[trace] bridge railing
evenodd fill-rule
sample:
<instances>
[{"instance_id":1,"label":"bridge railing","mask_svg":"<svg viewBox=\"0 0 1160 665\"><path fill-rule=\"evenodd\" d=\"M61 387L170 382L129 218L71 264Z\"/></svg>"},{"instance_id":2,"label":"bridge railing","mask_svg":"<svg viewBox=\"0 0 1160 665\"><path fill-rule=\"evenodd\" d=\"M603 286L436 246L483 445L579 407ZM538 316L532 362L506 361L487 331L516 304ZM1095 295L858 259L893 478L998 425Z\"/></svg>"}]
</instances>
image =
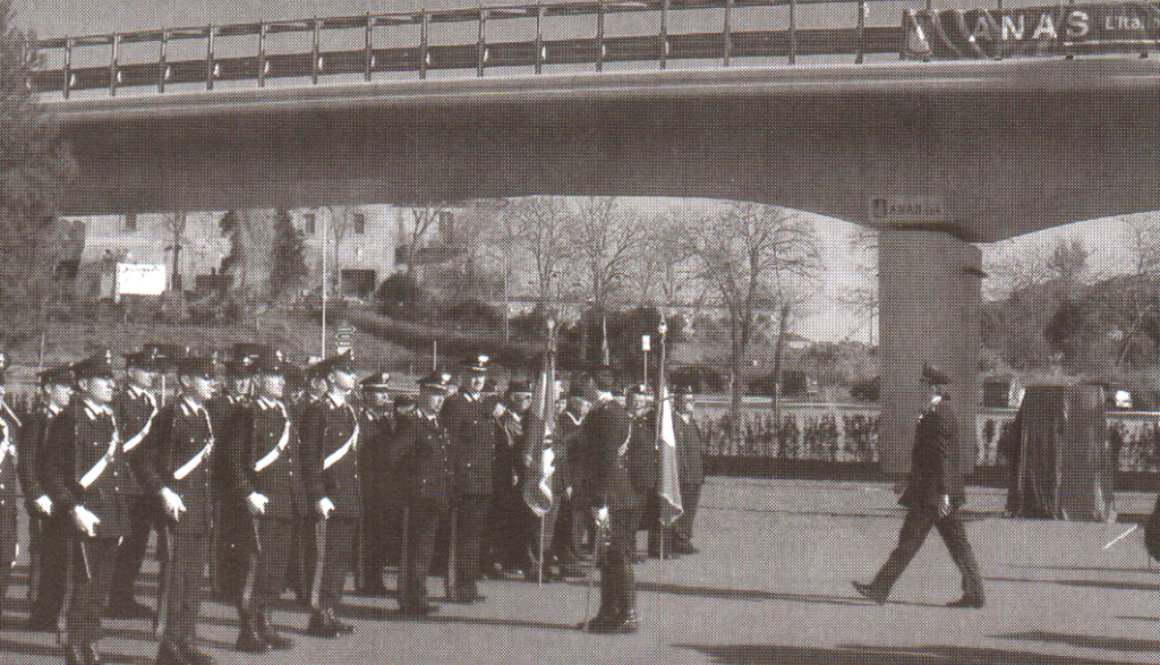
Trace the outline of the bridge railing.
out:
<instances>
[{"instance_id":1,"label":"bridge railing","mask_svg":"<svg viewBox=\"0 0 1160 665\"><path fill-rule=\"evenodd\" d=\"M868 3L893 0L679 0L582 0L569 2L454 9L160 29L40 40L39 48L60 65L35 72L30 83L38 92L58 92L67 98L72 91L105 89L114 96L120 88L150 86L161 92L175 84L203 84L209 91L219 81L251 81L261 88L271 79L300 78L316 83L327 76L356 75L369 82L379 72L415 72L421 80L434 70L473 70L481 78L491 68L525 68L538 75L546 66L588 64L600 71L609 63L653 62L662 70L673 60L710 60L728 68L737 58L785 58L788 64L805 55L849 56L859 64L866 54L899 53L903 35L901 26L866 26ZM850 27L798 27L795 13L800 5L832 5L841 3L854 8ZM656 14L655 33L640 35L611 35L606 30L606 17L641 12ZM780 8L787 12L784 29L745 29L737 24L737 9ZM673 33L669 27L677 14L710 10L721 13L720 29L709 32ZM591 35L552 39L544 33L547 22L579 17L595 19ZM437 44L432 35L432 25L475 23L475 43ZM489 39L489 28L494 22L518 20L534 23L534 38L510 41ZM293 34L311 39L309 52L270 53L271 36ZM256 39L256 47L251 53L221 55L222 40ZM107 61L100 65L76 63L78 51L107 48ZM397 39L383 43L383 28L409 27L413 39L404 44ZM123 62L126 47L152 50L155 55L145 62ZM170 54L179 46L187 52L191 41L204 47L204 57L175 59ZM361 41L361 48L326 48L323 42L336 33L343 33L335 42Z\"/></svg>"}]
</instances>

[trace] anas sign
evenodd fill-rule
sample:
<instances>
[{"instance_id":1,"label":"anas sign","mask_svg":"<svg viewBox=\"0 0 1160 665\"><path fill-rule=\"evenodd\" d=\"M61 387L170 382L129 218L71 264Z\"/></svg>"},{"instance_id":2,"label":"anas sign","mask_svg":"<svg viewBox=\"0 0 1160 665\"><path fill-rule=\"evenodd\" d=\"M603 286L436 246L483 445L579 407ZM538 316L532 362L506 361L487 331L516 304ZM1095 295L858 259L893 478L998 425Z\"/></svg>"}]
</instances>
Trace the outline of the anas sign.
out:
<instances>
[{"instance_id":1,"label":"anas sign","mask_svg":"<svg viewBox=\"0 0 1160 665\"><path fill-rule=\"evenodd\" d=\"M1160 49L1160 2L1138 2L1134 3L1080 4L1002 9L941 10L906 10L903 21L904 33L902 56L907 59L989 59L1013 57L1057 56L1117 53L1144 53Z\"/></svg>"}]
</instances>

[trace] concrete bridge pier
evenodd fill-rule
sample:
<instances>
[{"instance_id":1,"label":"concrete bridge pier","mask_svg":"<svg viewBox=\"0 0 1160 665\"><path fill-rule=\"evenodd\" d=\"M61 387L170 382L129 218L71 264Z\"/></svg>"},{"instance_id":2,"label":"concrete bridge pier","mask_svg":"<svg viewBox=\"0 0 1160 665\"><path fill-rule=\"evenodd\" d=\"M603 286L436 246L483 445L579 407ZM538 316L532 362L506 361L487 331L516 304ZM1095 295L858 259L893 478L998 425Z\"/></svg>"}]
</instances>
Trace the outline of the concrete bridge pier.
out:
<instances>
[{"instance_id":1,"label":"concrete bridge pier","mask_svg":"<svg viewBox=\"0 0 1160 665\"><path fill-rule=\"evenodd\" d=\"M936 365L951 377L950 394L960 425L958 458L965 473L973 470L975 457L975 418L981 398L979 371L981 297L981 249L942 231L911 227L884 228L879 236L880 393L879 458L883 472L900 475L909 471L915 423L925 404L926 387L920 378L924 361Z\"/></svg>"}]
</instances>

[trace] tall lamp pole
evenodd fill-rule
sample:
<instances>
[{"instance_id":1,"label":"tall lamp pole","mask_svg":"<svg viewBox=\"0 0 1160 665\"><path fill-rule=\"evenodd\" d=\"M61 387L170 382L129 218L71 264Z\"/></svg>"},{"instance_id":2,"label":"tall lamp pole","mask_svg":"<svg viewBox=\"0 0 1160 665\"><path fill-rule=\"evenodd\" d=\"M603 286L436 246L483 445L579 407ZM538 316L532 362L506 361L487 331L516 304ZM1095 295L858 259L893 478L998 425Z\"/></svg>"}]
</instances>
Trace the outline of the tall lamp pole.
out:
<instances>
[{"instance_id":1,"label":"tall lamp pole","mask_svg":"<svg viewBox=\"0 0 1160 665\"><path fill-rule=\"evenodd\" d=\"M321 295L321 325L320 358L326 358L326 328L328 289L328 282L327 247L329 220L329 214L323 216L322 233L322 272Z\"/></svg>"}]
</instances>

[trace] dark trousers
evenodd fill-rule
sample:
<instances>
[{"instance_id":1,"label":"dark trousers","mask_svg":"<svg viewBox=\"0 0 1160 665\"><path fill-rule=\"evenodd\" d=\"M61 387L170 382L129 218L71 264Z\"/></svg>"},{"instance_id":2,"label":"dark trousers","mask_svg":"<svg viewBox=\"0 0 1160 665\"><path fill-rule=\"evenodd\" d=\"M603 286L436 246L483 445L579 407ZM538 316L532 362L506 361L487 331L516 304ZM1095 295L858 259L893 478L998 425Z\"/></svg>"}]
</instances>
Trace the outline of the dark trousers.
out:
<instances>
[{"instance_id":1,"label":"dark trousers","mask_svg":"<svg viewBox=\"0 0 1160 665\"><path fill-rule=\"evenodd\" d=\"M78 645L97 642L101 637L101 617L108 598L118 549L117 538L75 538L71 539L74 586L66 617L66 623L70 643Z\"/></svg>"},{"instance_id":2,"label":"dark trousers","mask_svg":"<svg viewBox=\"0 0 1160 665\"><path fill-rule=\"evenodd\" d=\"M434 551L436 534L440 524L444 520L448 507L444 504L437 501L420 499L409 502L404 514L403 520L405 525L399 587L399 605L405 610L412 610L422 605L427 595L426 581Z\"/></svg>"},{"instance_id":3,"label":"dark trousers","mask_svg":"<svg viewBox=\"0 0 1160 665\"><path fill-rule=\"evenodd\" d=\"M316 546L314 534L314 518L309 516L296 516L293 520L290 553L290 559L284 581L286 587L294 591L300 600L307 600L310 594L311 574L314 568L316 556Z\"/></svg>"},{"instance_id":4,"label":"dark trousers","mask_svg":"<svg viewBox=\"0 0 1160 665\"><path fill-rule=\"evenodd\" d=\"M674 522L671 529L674 540L678 542L689 543L693 536L693 527L701 490L701 484L682 484L680 488L683 512Z\"/></svg>"},{"instance_id":5,"label":"dark trousers","mask_svg":"<svg viewBox=\"0 0 1160 665\"><path fill-rule=\"evenodd\" d=\"M179 533L170 543L175 549L170 559L162 564L162 582L171 584L168 595L167 622L165 632L161 639L182 643L192 643L196 635L196 626L204 593L204 570L209 556L210 534L185 535ZM173 566L172 572L164 569L168 566Z\"/></svg>"},{"instance_id":6,"label":"dark trousers","mask_svg":"<svg viewBox=\"0 0 1160 665\"><path fill-rule=\"evenodd\" d=\"M61 609L65 589L67 558L67 548L61 547L68 536L68 528L71 524L67 515L63 519L58 516L46 517L36 516L32 518L39 526L32 546L36 548L39 560L39 583L30 613L30 621L41 623L46 622L54 624Z\"/></svg>"},{"instance_id":7,"label":"dark trousers","mask_svg":"<svg viewBox=\"0 0 1160 665\"><path fill-rule=\"evenodd\" d=\"M0 617L1 619L7 602L6 597L12 565L16 557L17 534L14 502L9 497L7 506L0 507L0 555Z\"/></svg>"},{"instance_id":8,"label":"dark trousers","mask_svg":"<svg viewBox=\"0 0 1160 665\"><path fill-rule=\"evenodd\" d=\"M480 573L480 561L483 532L490 506L490 497L486 495L459 495L449 517L456 520L454 531L456 539L454 560L448 562L448 574L455 569L456 590L473 593L477 590L476 582Z\"/></svg>"},{"instance_id":9,"label":"dark trousers","mask_svg":"<svg viewBox=\"0 0 1160 665\"><path fill-rule=\"evenodd\" d=\"M295 520L291 518L261 518L258 522L258 529L261 541L261 551L254 559L257 564L253 597L259 607L268 607L278 600L286 574L290 565Z\"/></svg>"},{"instance_id":10,"label":"dark trousers","mask_svg":"<svg viewBox=\"0 0 1160 665\"><path fill-rule=\"evenodd\" d=\"M159 517L156 501L152 496L138 496L133 499L129 505L128 515L129 531L117 549L115 567L110 591L111 596L109 601L113 604L135 601L135 584L140 572L146 553L150 533Z\"/></svg>"},{"instance_id":11,"label":"dark trousers","mask_svg":"<svg viewBox=\"0 0 1160 665\"><path fill-rule=\"evenodd\" d=\"M936 528L946 545L952 559L962 574L962 588L965 596L983 599L983 584L975 558L960 517L954 512L949 516L939 519L935 509L927 507L909 509L900 532L898 543L872 582L872 588L886 595L920 548L931 529Z\"/></svg>"},{"instance_id":12,"label":"dark trousers","mask_svg":"<svg viewBox=\"0 0 1160 665\"><path fill-rule=\"evenodd\" d=\"M323 565L320 595L320 602L323 607L330 608L338 606L342 599L347 575L351 568L351 564L357 531L357 520L349 517L340 517L332 513L326 524L325 558L321 561L315 556L315 565ZM315 522L311 521L311 537L313 538ZM313 568L311 568L311 575L307 580L313 580ZM307 587L313 582L307 581Z\"/></svg>"},{"instance_id":13,"label":"dark trousers","mask_svg":"<svg viewBox=\"0 0 1160 665\"><path fill-rule=\"evenodd\" d=\"M359 531L359 547L361 548L362 570L358 571L362 577L362 585L368 587L377 587L382 585L382 575L388 556L388 543L386 527L386 514L382 499L376 498L362 505L362 520Z\"/></svg>"},{"instance_id":14,"label":"dark trousers","mask_svg":"<svg viewBox=\"0 0 1160 665\"><path fill-rule=\"evenodd\" d=\"M635 611L636 601L635 585L631 560L635 550L636 532L641 519L642 512L640 508L623 510L612 510L611 515L611 535L610 542L601 563L601 603L599 614L610 619L623 620L630 612Z\"/></svg>"},{"instance_id":15,"label":"dark trousers","mask_svg":"<svg viewBox=\"0 0 1160 665\"><path fill-rule=\"evenodd\" d=\"M534 564L538 562L544 564L540 560L540 546L542 537L545 557L550 563L552 552L551 548L556 524L558 520L560 507L560 498L558 494L554 494L551 506L542 518L538 517L525 503L521 506L524 517L524 529L523 533L528 560Z\"/></svg>"}]
</instances>

